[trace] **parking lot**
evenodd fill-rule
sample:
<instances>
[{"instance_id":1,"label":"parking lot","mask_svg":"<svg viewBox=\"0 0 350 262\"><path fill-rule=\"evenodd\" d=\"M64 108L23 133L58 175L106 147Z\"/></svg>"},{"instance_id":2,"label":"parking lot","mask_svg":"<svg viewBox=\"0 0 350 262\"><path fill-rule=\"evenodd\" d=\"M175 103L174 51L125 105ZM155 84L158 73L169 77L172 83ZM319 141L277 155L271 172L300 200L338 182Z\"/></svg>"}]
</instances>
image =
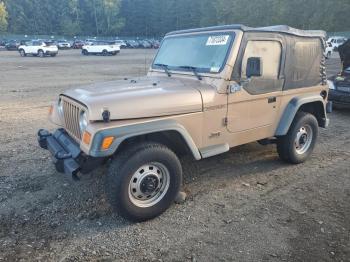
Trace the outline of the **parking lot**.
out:
<instances>
[{"instance_id":1,"label":"parking lot","mask_svg":"<svg viewBox=\"0 0 350 262\"><path fill-rule=\"evenodd\" d=\"M81 182L73 182L70 178L56 172L48 153L37 146L36 133L39 128L54 128L47 120L48 106L63 90L86 84L144 75L156 51L147 49L128 49L115 56L82 56L78 50L61 51L56 58L20 57L17 52L0 51L0 261L73 261L90 259L94 261L190 261L224 261L350 261L350 109L343 108L335 110L330 116L331 124L329 129L321 131L318 145L311 159L305 164L294 166L280 162L274 145L264 146L254 143L238 147L225 154L195 163L184 158L185 189L189 197L185 203L173 206L163 215L151 221L138 224L130 224L112 212L104 193L104 172L102 168L82 178ZM340 62L336 55L327 61L329 76L339 71Z\"/></svg>"}]
</instances>

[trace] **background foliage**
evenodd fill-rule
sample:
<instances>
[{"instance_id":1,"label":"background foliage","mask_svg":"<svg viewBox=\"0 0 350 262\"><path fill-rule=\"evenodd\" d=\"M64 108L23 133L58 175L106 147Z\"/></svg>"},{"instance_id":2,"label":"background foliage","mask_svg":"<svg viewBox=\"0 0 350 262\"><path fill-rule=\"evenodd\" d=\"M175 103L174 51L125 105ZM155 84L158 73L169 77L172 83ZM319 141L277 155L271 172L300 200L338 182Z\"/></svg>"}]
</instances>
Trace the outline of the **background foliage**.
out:
<instances>
[{"instance_id":1,"label":"background foliage","mask_svg":"<svg viewBox=\"0 0 350 262\"><path fill-rule=\"evenodd\" d=\"M45 34L109 36L113 35L134 36L161 36L172 30L205 26L223 24L240 23L250 26L263 26L277 24L285 24L304 29L322 29L328 31L350 31L350 0L344 0L202 0L62 0L58 1L52 0L0 0L0 31L16 34Z\"/></svg>"}]
</instances>

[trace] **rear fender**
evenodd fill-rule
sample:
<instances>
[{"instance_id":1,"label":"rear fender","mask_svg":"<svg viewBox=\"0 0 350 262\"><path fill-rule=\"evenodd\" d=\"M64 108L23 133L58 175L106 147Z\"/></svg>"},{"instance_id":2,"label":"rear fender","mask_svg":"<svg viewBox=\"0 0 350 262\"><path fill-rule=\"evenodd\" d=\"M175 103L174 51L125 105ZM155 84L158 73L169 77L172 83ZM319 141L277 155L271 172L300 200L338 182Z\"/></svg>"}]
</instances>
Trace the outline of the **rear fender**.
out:
<instances>
[{"instance_id":1,"label":"rear fender","mask_svg":"<svg viewBox=\"0 0 350 262\"><path fill-rule=\"evenodd\" d=\"M291 100L287 106L280 120L279 124L275 133L275 136L283 136L287 134L290 127L293 121L295 116L300 109L304 106L315 103L323 105L322 106L322 111L320 115L316 116L320 126L325 128L326 127L327 127L329 123L329 119L327 118L326 109L325 107L323 98L319 95L308 95L310 96L306 96L296 97Z\"/></svg>"}]
</instances>

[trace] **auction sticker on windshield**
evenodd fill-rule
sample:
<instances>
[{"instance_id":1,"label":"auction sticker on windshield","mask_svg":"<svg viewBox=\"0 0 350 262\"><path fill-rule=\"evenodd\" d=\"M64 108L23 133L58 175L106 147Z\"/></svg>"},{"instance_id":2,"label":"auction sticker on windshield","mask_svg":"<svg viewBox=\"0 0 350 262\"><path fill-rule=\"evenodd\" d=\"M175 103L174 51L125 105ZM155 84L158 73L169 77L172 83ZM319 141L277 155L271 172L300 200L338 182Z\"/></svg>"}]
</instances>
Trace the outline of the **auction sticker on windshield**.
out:
<instances>
[{"instance_id":1,"label":"auction sticker on windshield","mask_svg":"<svg viewBox=\"0 0 350 262\"><path fill-rule=\"evenodd\" d=\"M209 37L206 44L208 46L225 45L226 45L229 39L229 35L218 35L216 36L209 36Z\"/></svg>"}]
</instances>

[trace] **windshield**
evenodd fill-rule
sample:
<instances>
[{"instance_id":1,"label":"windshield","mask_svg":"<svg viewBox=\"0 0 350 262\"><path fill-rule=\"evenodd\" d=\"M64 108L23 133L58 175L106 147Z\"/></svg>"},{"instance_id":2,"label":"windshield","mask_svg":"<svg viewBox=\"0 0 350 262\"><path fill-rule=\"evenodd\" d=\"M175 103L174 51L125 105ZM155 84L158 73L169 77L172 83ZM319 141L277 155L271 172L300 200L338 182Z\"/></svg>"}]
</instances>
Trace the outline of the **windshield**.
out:
<instances>
[{"instance_id":1,"label":"windshield","mask_svg":"<svg viewBox=\"0 0 350 262\"><path fill-rule=\"evenodd\" d=\"M210 33L187 36L178 36L165 38L155 59L153 64L153 68L160 69L166 65L169 70L179 70L183 71L186 67L189 70L194 68L199 72L219 73L223 69L231 46L236 34L232 33Z\"/></svg>"}]
</instances>

